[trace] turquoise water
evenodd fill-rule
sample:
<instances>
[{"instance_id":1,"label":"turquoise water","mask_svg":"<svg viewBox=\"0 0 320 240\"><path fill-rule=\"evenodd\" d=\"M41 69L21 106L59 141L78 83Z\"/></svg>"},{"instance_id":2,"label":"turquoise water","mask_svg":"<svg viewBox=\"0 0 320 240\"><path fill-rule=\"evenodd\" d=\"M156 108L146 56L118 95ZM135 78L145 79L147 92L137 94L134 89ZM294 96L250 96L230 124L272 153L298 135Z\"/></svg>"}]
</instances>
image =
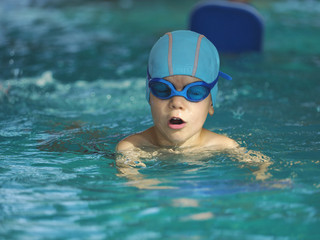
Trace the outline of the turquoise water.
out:
<instances>
[{"instance_id":1,"label":"turquoise water","mask_svg":"<svg viewBox=\"0 0 320 240\"><path fill-rule=\"evenodd\" d=\"M169 30L187 28L187 15L195 1L74 1L31 1L5 0L0 3L0 216L0 239L257 239L320 239L320 146L319 135L320 111L319 86L320 60L319 1L258 1L254 3L264 17L266 24L264 52L260 54L221 55L222 70L232 75L235 81L220 83L220 91L215 114L205 123L208 129L231 137L250 150L259 151L270 157L272 164L266 172L270 177L263 181L255 178L259 165L242 164L223 151L209 157L188 157L181 155L169 155L144 159L147 167L139 169L143 177L138 180L119 176L115 163L115 146L120 139L132 133L146 129L153 124L144 95L144 81L148 51L158 37ZM152 189L140 189L134 186L149 181L159 181Z\"/></svg>"}]
</instances>

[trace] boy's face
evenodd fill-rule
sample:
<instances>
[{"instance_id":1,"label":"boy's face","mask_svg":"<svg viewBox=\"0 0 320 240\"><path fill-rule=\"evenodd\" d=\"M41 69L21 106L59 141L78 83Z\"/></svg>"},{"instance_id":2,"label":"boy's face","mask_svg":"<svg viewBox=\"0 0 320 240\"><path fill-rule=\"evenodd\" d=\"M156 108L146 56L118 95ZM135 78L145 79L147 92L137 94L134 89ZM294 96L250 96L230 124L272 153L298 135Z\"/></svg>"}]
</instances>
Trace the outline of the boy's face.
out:
<instances>
[{"instance_id":1,"label":"boy's face","mask_svg":"<svg viewBox=\"0 0 320 240\"><path fill-rule=\"evenodd\" d=\"M201 134L202 128L208 114L212 115L214 111L212 105L211 94L205 99L199 102L191 102L180 96L175 96L167 100L163 100L156 97L150 92L150 102L151 110L155 127L156 138L157 144L165 146L173 146L177 145L182 146L193 146L201 144ZM180 91L187 85L193 82L200 81L197 78L189 76L179 75L164 78L175 86L176 90Z\"/></svg>"}]
</instances>

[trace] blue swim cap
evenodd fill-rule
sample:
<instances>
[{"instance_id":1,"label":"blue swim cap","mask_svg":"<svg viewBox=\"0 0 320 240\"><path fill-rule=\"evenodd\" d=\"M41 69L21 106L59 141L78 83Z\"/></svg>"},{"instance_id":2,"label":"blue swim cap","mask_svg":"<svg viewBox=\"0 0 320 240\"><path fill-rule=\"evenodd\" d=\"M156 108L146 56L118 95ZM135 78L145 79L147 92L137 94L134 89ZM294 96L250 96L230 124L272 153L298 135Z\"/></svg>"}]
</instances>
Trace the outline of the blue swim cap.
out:
<instances>
[{"instance_id":1,"label":"blue swim cap","mask_svg":"<svg viewBox=\"0 0 320 240\"><path fill-rule=\"evenodd\" d=\"M148 63L148 75L152 78L163 78L175 75L186 75L195 77L205 82L210 83L214 81L218 77L220 64L218 52L214 45L204 36L189 30L180 30L178 31L170 32L161 37L155 44L151 50ZM212 103L215 104L218 88L217 83L211 91ZM147 78L146 85L146 97L149 103L150 91L148 84L149 78ZM228 79L229 75L220 74Z\"/></svg>"}]
</instances>

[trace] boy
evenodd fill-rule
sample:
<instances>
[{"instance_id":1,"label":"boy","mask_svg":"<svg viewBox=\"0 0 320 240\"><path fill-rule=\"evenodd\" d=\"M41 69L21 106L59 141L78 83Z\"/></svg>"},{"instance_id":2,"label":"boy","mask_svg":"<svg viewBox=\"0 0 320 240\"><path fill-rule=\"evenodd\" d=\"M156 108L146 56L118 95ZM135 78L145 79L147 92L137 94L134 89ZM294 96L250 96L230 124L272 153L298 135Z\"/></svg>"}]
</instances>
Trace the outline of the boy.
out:
<instances>
[{"instance_id":1,"label":"boy","mask_svg":"<svg viewBox=\"0 0 320 240\"><path fill-rule=\"evenodd\" d=\"M134 150L144 151L147 149L163 149L178 150L184 152L189 151L193 151L204 148L212 150L219 150L232 149L238 147L237 143L228 137L211 132L203 128L204 123L208 114L213 115L215 102L218 88L217 84L219 76L231 80L231 77L219 71L219 58L218 53L214 45L202 35L191 31L182 30L168 33L158 40L153 47L150 53L148 64L148 76L146 84L146 97L150 105L154 124L154 126L140 133L137 133L126 138L119 142L116 148L118 152L136 151Z\"/></svg>"}]
</instances>

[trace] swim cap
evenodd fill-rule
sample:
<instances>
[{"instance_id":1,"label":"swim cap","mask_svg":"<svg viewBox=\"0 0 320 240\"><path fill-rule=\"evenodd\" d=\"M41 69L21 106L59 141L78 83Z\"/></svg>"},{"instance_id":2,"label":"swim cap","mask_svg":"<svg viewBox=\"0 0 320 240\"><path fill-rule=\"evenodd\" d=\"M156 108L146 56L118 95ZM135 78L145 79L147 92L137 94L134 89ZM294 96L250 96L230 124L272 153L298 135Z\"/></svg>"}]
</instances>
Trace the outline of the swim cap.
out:
<instances>
[{"instance_id":1,"label":"swim cap","mask_svg":"<svg viewBox=\"0 0 320 240\"><path fill-rule=\"evenodd\" d=\"M220 65L218 52L214 45L204 36L192 31L186 30L180 30L178 31L170 32L161 37L155 44L151 50L148 63L148 77L146 83L146 97L149 103L150 91L148 84L150 78L163 78L175 75L186 75L195 77L205 82L210 83L214 81L218 77L219 71L219 65ZM217 83L211 91L212 103L215 104L218 88Z\"/></svg>"}]
</instances>

